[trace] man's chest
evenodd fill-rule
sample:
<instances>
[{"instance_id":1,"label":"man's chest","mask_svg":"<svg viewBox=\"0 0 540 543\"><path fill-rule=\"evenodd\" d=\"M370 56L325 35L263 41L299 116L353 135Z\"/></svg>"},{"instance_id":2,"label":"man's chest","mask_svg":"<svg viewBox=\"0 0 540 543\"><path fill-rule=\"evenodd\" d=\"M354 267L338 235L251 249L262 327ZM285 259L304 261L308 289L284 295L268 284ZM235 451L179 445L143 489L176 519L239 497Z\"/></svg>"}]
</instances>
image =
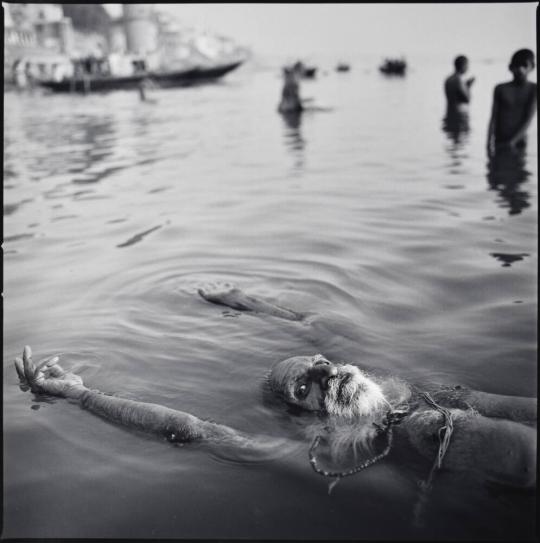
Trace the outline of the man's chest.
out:
<instances>
[{"instance_id":1,"label":"man's chest","mask_svg":"<svg viewBox=\"0 0 540 543\"><path fill-rule=\"evenodd\" d=\"M504 89L501 90L500 97L500 105L506 109L517 109L525 107L528 104L532 97L532 90L529 86L520 87L517 86Z\"/></svg>"}]
</instances>

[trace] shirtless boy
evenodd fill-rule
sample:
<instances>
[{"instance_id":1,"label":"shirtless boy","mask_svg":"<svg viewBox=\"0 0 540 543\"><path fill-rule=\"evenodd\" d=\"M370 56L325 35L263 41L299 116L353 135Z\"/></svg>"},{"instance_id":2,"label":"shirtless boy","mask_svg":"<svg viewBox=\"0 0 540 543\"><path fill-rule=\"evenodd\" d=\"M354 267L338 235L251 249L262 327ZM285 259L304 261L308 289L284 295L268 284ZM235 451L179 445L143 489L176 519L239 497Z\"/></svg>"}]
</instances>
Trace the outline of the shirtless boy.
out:
<instances>
[{"instance_id":1,"label":"shirtless boy","mask_svg":"<svg viewBox=\"0 0 540 543\"><path fill-rule=\"evenodd\" d=\"M535 66L534 53L528 49L521 49L514 53L508 68L513 73L513 80L496 86L494 90L492 111L488 129L487 150L489 156L493 156L496 151L507 149L524 149L526 145L526 133L536 110L537 84L527 81L528 76Z\"/></svg>"}]
</instances>

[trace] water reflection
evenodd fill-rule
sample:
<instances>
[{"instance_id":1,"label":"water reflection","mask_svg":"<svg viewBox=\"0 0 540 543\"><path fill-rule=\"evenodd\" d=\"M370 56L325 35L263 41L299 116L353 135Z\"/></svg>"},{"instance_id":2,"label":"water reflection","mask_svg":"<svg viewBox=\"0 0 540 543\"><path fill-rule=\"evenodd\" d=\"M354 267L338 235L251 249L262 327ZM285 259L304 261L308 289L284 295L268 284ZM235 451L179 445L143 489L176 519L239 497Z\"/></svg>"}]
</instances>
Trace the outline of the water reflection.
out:
<instances>
[{"instance_id":1,"label":"water reflection","mask_svg":"<svg viewBox=\"0 0 540 543\"><path fill-rule=\"evenodd\" d=\"M114 154L114 148L116 140L114 123L114 119L111 115L97 116L85 116L77 117L78 130L73 134L72 138L68 143L72 145L78 145L80 150L77 154L75 163L70 170L73 173L79 173L84 174L80 177L73 179L73 183L96 183L100 181L118 168L109 168L105 166L106 160ZM98 164L102 164L104 168L92 171Z\"/></svg>"},{"instance_id":2,"label":"water reflection","mask_svg":"<svg viewBox=\"0 0 540 543\"><path fill-rule=\"evenodd\" d=\"M442 131L446 134L448 141L446 148L450 158L450 163L448 169L450 174L461 175L465 173L462 168L464 158L468 158L468 156L464 151L469 139L469 116L467 111L461 111L449 108L442 122ZM447 189L463 189L465 185L459 184L445 185Z\"/></svg>"},{"instance_id":3,"label":"water reflection","mask_svg":"<svg viewBox=\"0 0 540 543\"><path fill-rule=\"evenodd\" d=\"M294 168L298 170L302 169L304 165L304 151L306 143L301 132L302 112L287 112L281 114L285 124L284 141L286 146L291 152L295 158Z\"/></svg>"},{"instance_id":4,"label":"water reflection","mask_svg":"<svg viewBox=\"0 0 540 543\"><path fill-rule=\"evenodd\" d=\"M111 115L69 115L47 116L45 121L30 115L20 115L15 118L20 122L21 136L18 144L5 149L7 160L15 160L24 163L33 174L32 177L37 180L56 175L79 174L72 181L76 183L85 183L96 182L105 176L104 170L89 171L97 165L106 164L108 159L113 155L116 142L115 118ZM24 147L19 143L24 141Z\"/></svg>"},{"instance_id":5,"label":"water reflection","mask_svg":"<svg viewBox=\"0 0 540 543\"><path fill-rule=\"evenodd\" d=\"M498 201L503 208L508 208L509 215L513 215L520 214L522 210L530 206L529 200L530 196L529 192L523 189L522 184L528 179L531 174L526 169L526 155L524 149L498 149L494 155L489 158L487 178L490 190L496 190L500 197Z\"/></svg>"},{"instance_id":6,"label":"water reflection","mask_svg":"<svg viewBox=\"0 0 540 543\"><path fill-rule=\"evenodd\" d=\"M522 261L525 257L530 256L529 253L519 253L515 254L507 253L490 253L490 255L501 262L503 267L509 267L515 262Z\"/></svg>"},{"instance_id":7,"label":"water reflection","mask_svg":"<svg viewBox=\"0 0 540 543\"><path fill-rule=\"evenodd\" d=\"M470 129L468 112L457 111L449 109L444 118L442 128L448 138L454 145L456 149L464 146L468 139Z\"/></svg>"}]
</instances>

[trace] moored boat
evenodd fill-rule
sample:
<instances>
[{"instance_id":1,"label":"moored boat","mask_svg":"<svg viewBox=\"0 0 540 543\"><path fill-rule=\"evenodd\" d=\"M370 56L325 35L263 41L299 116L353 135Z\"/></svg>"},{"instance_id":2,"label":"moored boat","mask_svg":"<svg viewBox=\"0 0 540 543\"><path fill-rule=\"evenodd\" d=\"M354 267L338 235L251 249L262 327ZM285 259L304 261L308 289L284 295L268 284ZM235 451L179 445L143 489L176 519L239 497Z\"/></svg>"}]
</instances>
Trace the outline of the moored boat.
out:
<instances>
[{"instance_id":1,"label":"moored boat","mask_svg":"<svg viewBox=\"0 0 540 543\"><path fill-rule=\"evenodd\" d=\"M406 72L407 66L407 62L403 59L385 59L384 63L378 69L383 73L387 75L391 75L404 76Z\"/></svg>"},{"instance_id":2,"label":"moored boat","mask_svg":"<svg viewBox=\"0 0 540 543\"><path fill-rule=\"evenodd\" d=\"M194 67L184 70L156 72L144 71L129 76L117 76L102 74L79 74L58 81L54 80L46 80L38 82L41 86L54 92L75 92L79 93L100 92L105 92L117 90L129 90L138 89L143 81L149 81L158 88L170 88L201 84L216 80L240 66L244 61L237 62L208 67Z\"/></svg>"},{"instance_id":3,"label":"moored boat","mask_svg":"<svg viewBox=\"0 0 540 543\"><path fill-rule=\"evenodd\" d=\"M237 61L237 62L211 67L197 67L182 71L156 72L149 74L148 78L160 88L166 88L182 86L186 86L208 82L220 78L239 67L244 61Z\"/></svg>"},{"instance_id":4,"label":"moored boat","mask_svg":"<svg viewBox=\"0 0 540 543\"><path fill-rule=\"evenodd\" d=\"M337 64L336 69L337 72L346 72L350 71L350 65L346 63L341 62Z\"/></svg>"}]
</instances>

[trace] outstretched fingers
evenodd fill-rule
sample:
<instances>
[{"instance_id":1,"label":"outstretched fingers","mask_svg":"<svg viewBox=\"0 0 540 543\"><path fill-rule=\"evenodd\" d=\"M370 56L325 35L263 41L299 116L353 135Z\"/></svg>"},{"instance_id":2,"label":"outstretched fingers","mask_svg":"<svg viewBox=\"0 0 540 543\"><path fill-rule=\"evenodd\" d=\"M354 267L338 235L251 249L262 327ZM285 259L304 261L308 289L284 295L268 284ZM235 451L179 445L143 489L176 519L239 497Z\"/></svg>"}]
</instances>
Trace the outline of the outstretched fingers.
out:
<instances>
[{"instance_id":1,"label":"outstretched fingers","mask_svg":"<svg viewBox=\"0 0 540 543\"><path fill-rule=\"evenodd\" d=\"M56 356L52 356L54 357L49 357L42 360L36 365L35 380L37 382L41 382L47 377L62 377L65 373L64 369L57 363L60 357Z\"/></svg>"},{"instance_id":2,"label":"outstretched fingers","mask_svg":"<svg viewBox=\"0 0 540 543\"><path fill-rule=\"evenodd\" d=\"M56 365L59 360L59 356L54 356L50 357L47 357L39 361L36 365L36 369L38 370L45 371L47 366L48 367Z\"/></svg>"},{"instance_id":3,"label":"outstretched fingers","mask_svg":"<svg viewBox=\"0 0 540 543\"><path fill-rule=\"evenodd\" d=\"M48 375L55 378L60 378L65 377L66 373L60 365L56 364L51 367L48 368Z\"/></svg>"},{"instance_id":4,"label":"outstretched fingers","mask_svg":"<svg viewBox=\"0 0 540 543\"><path fill-rule=\"evenodd\" d=\"M21 381L21 389L25 391L29 389L35 393L43 393L63 397L78 397L77 393L80 393L80 389L84 388L82 378L70 372L66 372L58 363L60 357L54 356L45 358L36 363L32 361L32 353L30 347L25 347L22 357L15 360L15 367L18 375Z\"/></svg>"},{"instance_id":5,"label":"outstretched fingers","mask_svg":"<svg viewBox=\"0 0 540 543\"><path fill-rule=\"evenodd\" d=\"M24 368L23 361L20 357L16 357L14 361L16 371L21 382L26 382L26 378Z\"/></svg>"},{"instance_id":6,"label":"outstretched fingers","mask_svg":"<svg viewBox=\"0 0 540 543\"><path fill-rule=\"evenodd\" d=\"M34 377L35 371L35 366L32 361L32 352L30 346L25 346L23 352L23 364L24 372L27 382L31 383Z\"/></svg>"},{"instance_id":7,"label":"outstretched fingers","mask_svg":"<svg viewBox=\"0 0 540 543\"><path fill-rule=\"evenodd\" d=\"M62 367L58 364L59 356L54 356L45 358L36 363L32 362L32 352L30 346L25 346L23 352L22 359L18 356L14 361L16 371L21 382L31 386L35 384L42 384L47 377L59 378L64 376L65 372Z\"/></svg>"}]
</instances>

